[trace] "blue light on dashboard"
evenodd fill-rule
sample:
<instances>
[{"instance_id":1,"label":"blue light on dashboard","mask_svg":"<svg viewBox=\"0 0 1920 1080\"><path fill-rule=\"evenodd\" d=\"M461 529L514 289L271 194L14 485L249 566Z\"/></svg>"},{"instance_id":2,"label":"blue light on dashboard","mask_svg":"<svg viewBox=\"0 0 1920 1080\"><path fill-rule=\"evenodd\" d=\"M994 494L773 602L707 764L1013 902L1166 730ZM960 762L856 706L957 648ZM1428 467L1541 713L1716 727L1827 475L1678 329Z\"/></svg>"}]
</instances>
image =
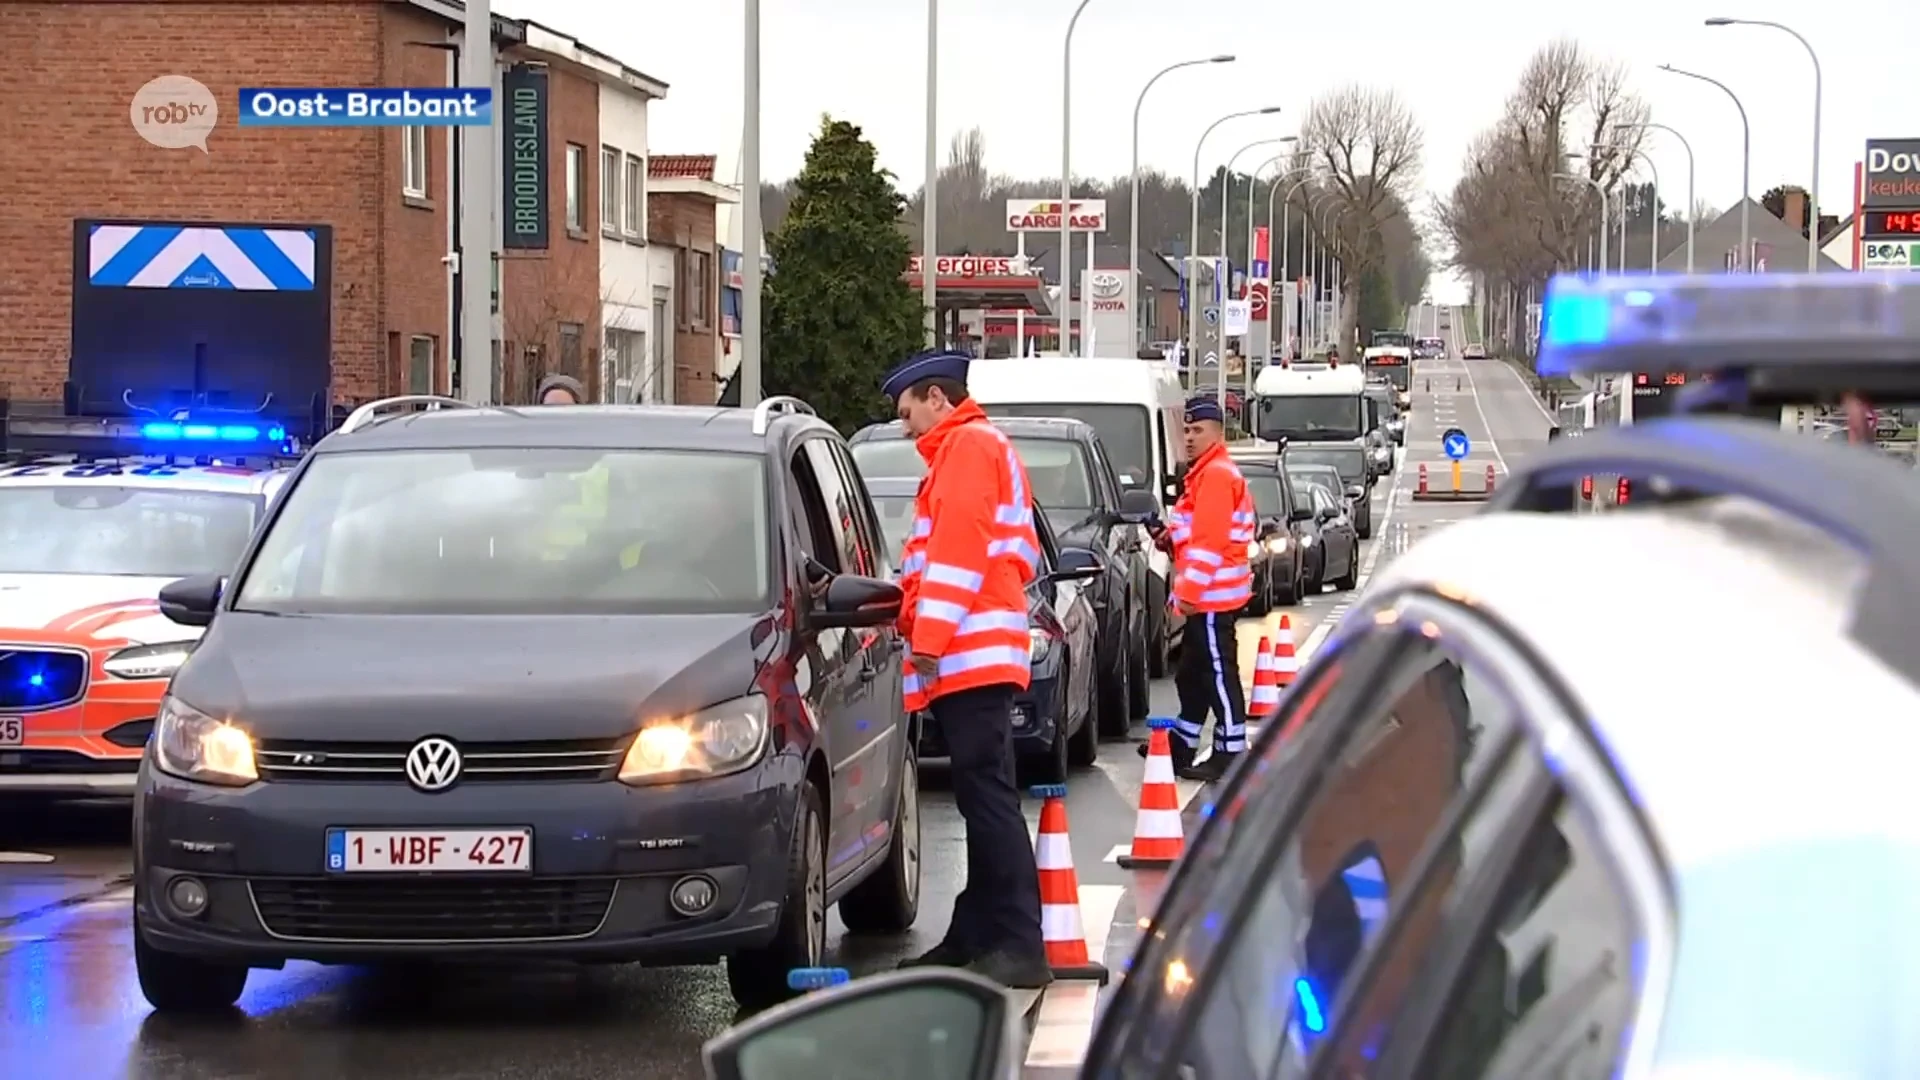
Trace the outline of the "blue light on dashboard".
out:
<instances>
[{"instance_id":1,"label":"blue light on dashboard","mask_svg":"<svg viewBox=\"0 0 1920 1080\"><path fill-rule=\"evenodd\" d=\"M1299 976L1294 982L1294 992L1300 1007L1300 1018L1303 1027L1310 1033L1319 1034L1325 1031L1326 1019L1317 995L1308 979Z\"/></svg>"},{"instance_id":2,"label":"blue light on dashboard","mask_svg":"<svg viewBox=\"0 0 1920 1080\"><path fill-rule=\"evenodd\" d=\"M227 424L221 425L187 422L151 422L142 425L141 434L144 439L160 442L282 443L286 438L285 428L279 425L265 426L242 424Z\"/></svg>"}]
</instances>

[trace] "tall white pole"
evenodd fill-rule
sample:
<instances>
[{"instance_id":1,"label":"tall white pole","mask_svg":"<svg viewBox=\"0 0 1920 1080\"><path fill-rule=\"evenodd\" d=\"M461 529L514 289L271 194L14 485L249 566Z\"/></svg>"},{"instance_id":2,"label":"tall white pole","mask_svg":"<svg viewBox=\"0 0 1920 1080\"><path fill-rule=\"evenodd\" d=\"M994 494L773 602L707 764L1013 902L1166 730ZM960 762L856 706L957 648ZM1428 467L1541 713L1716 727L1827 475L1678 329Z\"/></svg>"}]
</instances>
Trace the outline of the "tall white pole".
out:
<instances>
[{"instance_id":1,"label":"tall white pole","mask_svg":"<svg viewBox=\"0 0 1920 1080\"><path fill-rule=\"evenodd\" d=\"M1602 214L1598 235L1599 239L1598 272L1595 277L1605 276L1608 268L1608 234L1605 212L1609 200L1605 190L1597 180L1587 175L1557 172L1552 174L1555 178L1573 180L1584 183L1593 189L1600 202Z\"/></svg>"},{"instance_id":2,"label":"tall white pole","mask_svg":"<svg viewBox=\"0 0 1920 1080\"><path fill-rule=\"evenodd\" d=\"M1196 311L1202 304L1194 287L1194 269L1197 265L1200 198L1200 161L1205 142L1212 132L1228 121L1244 117L1279 112L1278 106L1230 113L1212 122L1202 133L1196 142L1193 160L1189 234L1186 270L1187 322L1188 359L1197 372L1200 355L1196 316ZM1221 198L1225 198L1224 184Z\"/></svg>"},{"instance_id":3,"label":"tall white pole","mask_svg":"<svg viewBox=\"0 0 1920 1080\"><path fill-rule=\"evenodd\" d=\"M1671 65L1661 65L1661 70L1701 81L1718 88L1733 102L1740 117L1743 133L1741 227L1740 261L1744 271L1750 272L1754 269L1750 221L1751 185L1751 127L1747 112L1738 96L1725 84L1708 76L1676 68Z\"/></svg>"},{"instance_id":4,"label":"tall white pole","mask_svg":"<svg viewBox=\"0 0 1920 1080\"><path fill-rule=\"evenodd\" d=\"M1705 21L1708 26L1742 25L1772 28L1788 34L1795 38L1806 51L1813 65L1814 77L1811 177L1809 187L1809 209L1807 266L1808 272L1817 272L1819 264L1820 175L1821 133L1823 106L1823 77L1819 56L1805 37L1786 25L1773 21L1726 18L1711 18Z\"/></svg>"},{"instance_id":5,"label":"tall white pole","mask_svg":"<svg viewBox=\"0 0 1920 1080\"><path fill-rule=\"evenodd\" d=\"M743 115L741 172L742 248L741 358L735 378L740 382L739 406L753 409L761 400L761 315L762 259L760 107L760 0L745 0Z\"/></svg>"},{"instance_id":6,"label":"tall white pole","mask_svg":"<svg viewBox=\"0 0 1920 1080\"><path fill-rule=\"evenodd\" d=\"M460 131L460 285L461 399L484 405L492 401L494 380L492 292L496 221L495 170L500 148L496 128L473 128ZM492 92L496 67L489 0L468 0L464 10L463 45L459 53L459 83L464 88ZM500 105L496 100L495 115L500 116Z\"/></svg>"},{"instance_id":7,"label":"tall white pole","mask_svg":"<svg viewBox=\"0 0 1920 1080\"><path fill-rule=\"evenodd\" d=\"M1660 130L1672 135L1681 143L1687 159L1686 253L1687 273L1691 274L1695 271L1694 248L1695 161L1691 143L1676 129L1663 123L1647 122L1636 126L1648 129Z\"/></svg>"},{"instance_id":8,"label":"tall white pole","mask_svg":"<svg viewBox=\"0 0 1920 1080\"><path fill-rule=\"evenodd\" d=\"M1163 76L1182 68L1206 64L1234 62L1235 57L1229 53L1208 58L1184 61L1167 66L1153 75L1142 88L1137 97L1132 120L1132 147L1130 171L1129 254L1129 276L1130 286L1126 301L1128 320L1133 329L1131 338L1132 348L1129 355L1137 354L1141 344L1139 315L1136 309L1140 285L1139 255L1140 183L1140 130L1141 112L1148 93Z\"/></svg>"},{"instance_id":9,"label":"tall white pole","mask_svg":"<svg viewBox=\"0 0 1920 1080\"><path fill-rule=\"evenodd\" d=\"M937 185L939 169L937 123L938 63L938 0L927 0L927 39L925 109L925 178L923 192L923 248L922 271L925 345L928 349L938 347L941 334L937 298Z\"/></svg>"},{"instance_id":10,"label":"tall white pole","mask_svg":"<svg viewBox=\"0 0 1920 1080\"><path fill-rule=\"evenodd\" d=\"M1062 309L1060 320L1060 356L1074 356L1071 340L1071 321L1073 317L1072 292L1072 253L1070 219L1071 201L1071 53L1073 36L1079 19L1091 0L1080 0L1069 22L1063 45L1062 79L1061 218L1058 247L1060 270L1060 296Z\"/></svg>"}]
</instances>

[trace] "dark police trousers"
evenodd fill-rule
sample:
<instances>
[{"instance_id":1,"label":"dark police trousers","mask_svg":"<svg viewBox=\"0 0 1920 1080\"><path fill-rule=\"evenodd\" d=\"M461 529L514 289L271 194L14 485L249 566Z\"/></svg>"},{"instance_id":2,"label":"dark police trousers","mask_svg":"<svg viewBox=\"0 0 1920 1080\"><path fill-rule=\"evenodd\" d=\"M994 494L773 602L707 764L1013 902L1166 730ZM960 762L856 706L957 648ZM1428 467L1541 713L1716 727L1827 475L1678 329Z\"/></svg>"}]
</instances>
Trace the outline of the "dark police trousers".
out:
<instances>
[{"instance_id":1,"label":"dark police trousers","mask_svg":"<svg viewBox=\"0 0 1920 1080\"><path fill-rule=\"evenodd\" d=\"M965 886L955 899L951 925L944 942L975 956L997 951L1021 958L1045 958L1041 926L1039 884L1034 852L1015 780L1012 734L1013 685L1004 684L967 689L935 698L929 706L950 750L952 796L966 828L967 873Z\"/></svg>"},{"instance_id":2,"label":"dark police trousers","mask_svg":"<svg viewBox=\"0 0 1920 1080\"><path fill-rule=\"evenodd\" d=\"M1175 729L1188 748L1197 752L1209 713L1216 717L1213 745L1214 753L1238 753L1247 749L1245 698L1238 667L1236 630L1237 611L1189 614L1185 621L1176 680L1180 710Z\"/></svg>"}]
</instances>

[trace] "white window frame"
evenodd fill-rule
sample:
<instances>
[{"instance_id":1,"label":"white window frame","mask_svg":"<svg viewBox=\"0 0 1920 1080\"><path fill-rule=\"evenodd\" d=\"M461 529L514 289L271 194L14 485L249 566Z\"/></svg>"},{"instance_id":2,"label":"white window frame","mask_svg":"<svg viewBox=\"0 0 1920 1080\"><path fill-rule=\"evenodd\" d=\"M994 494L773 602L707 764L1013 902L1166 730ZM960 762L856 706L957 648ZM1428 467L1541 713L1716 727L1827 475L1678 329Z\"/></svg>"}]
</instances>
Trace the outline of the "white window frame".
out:
<instances>
[{"instance_id":1,"label":"white window frame","mask_svg":"<svg viewBox=\"0 0 1920 1080\"><path fill-rule=\"evenodd\" d=\"M600 151L600 179L601 187L600 202L601 230L606 234L617 235L622 223L623 184L621 175L623 156L619 149L603 144Z\"/></svg>"},{"instance_id":2,"label":"white window frame","mask_svg":"<svg viewBox=\"0 0 1920 1080\"><path fill-rule=\"evenodd\" d=\"M585 231L584 217L587 194L587 181L584 165L585 147L575 144L566 144L566 224L569 231L580 232Z\"/></svg>"},{"instance_id":3,"label":"white window frame","mask_svg":"<svg viewBox=\"0 0 1920 1080\"><path fill-rule=\"evenodd\" d=\"M639 239L644 237L646 225L646 191L647 159L642 155L628 154L624 160L625 214L622 231L630 238Z\"/></svg>"},{"instance_id":4,"label":"white window frame","mask_svg":"<svg viewBox=\"0 0 1920 1080\"><path fill-rule=\"evenodd\" d=\"M438 392L437 379L438 342L432 335L411 335L408 344L406 381L407 389L403 392L410 393L424 392L430 394ZM413 389L413 374L417 351L423 344L426 349L426 386L423 392Z\"/></svg>"},{"instance_id":5,"label":"white window frame","mask_svg":"<svg viewBox=\"0 0 1920 1080\"><path fill-rule=\"evenodd\" d=\"M423 199L429 197L429 180L430 157L427 130L426 126L408 126L402 128L402 190L404 195Z\"/></svg>"}]
</instances>

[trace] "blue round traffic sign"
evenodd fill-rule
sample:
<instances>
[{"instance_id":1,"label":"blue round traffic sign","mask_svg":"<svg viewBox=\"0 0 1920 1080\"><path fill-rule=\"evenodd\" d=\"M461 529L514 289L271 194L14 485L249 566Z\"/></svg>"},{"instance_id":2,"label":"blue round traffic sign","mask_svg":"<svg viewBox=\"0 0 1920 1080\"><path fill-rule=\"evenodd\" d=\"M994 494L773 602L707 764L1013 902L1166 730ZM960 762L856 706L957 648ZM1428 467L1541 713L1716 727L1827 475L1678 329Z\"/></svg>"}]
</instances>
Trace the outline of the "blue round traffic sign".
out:
<instances>
[{"instance_id":1,"label":"blue round traffic sign","mask_svg":"<svg viewBox=\"0 0 1920 1080\"><path fill-rule=\"evenodd\" d=\"M1450 428L1442 435L1442 442L1443 450L1450 459L1458 461L1467 457L1471 449L1469 437L1460 428Z\"/></svg>"}]
</instances>

